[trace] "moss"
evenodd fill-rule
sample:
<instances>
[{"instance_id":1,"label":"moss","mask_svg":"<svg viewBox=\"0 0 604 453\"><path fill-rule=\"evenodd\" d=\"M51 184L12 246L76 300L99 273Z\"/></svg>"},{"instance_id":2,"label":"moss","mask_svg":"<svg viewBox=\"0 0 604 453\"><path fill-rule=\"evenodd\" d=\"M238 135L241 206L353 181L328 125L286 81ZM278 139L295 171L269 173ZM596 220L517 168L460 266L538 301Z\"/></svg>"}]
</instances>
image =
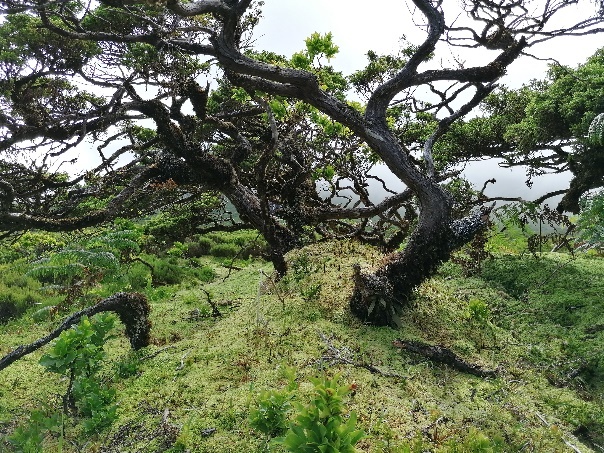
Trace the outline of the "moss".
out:
<instances>
[{"instance_id":1,"label":"moss","mask_svg":"<svg viewBox=\"0 0 604 453\"><path fill-rule=\"evenodd\" d=\"M347 310L352 287L352 265L358 262L365 271L377 267L383 257L373 249L351 241L316 244L288 254L290 262L304 255L307 264L298 275L290 274L279 283L269 279L272 266L261 261L240 262L242 270L230 270L216 266L214 279L202 285L219 306L223 317L191 318L190 311L207 303L199 282L184 281L179 286L146 288L152 325L150 345L141 349L133 360L122 336L109 341L106 378L113 380L120 406L119 419L108 433L84 440L72 426L67 428L66 437L80 447L112 451L141 451L146 445L202 452L257 452L266 449L266 439L254 432L247 419L252 402L261 390L282 389L288 384L287 369L295 368L301 402L312 393L309 377L342 373L342 379L357 386L347 408L359 414L359 425L369 436L358 444L363 452L414 451L450 452L459 451L566 451L565 439L584 452L595 451L604 430L601 367L604 333L601 296L604 291L604 259L579 258L567 264L568 256L546 254L540 259L501 256L485 264L485 275L465 279L457 265L445 265L436 277L420 287L414 303L403 312L401 329L377 328L359 323ZM0 429L9 432L43 401L49 404L60 390L41 370L34 354L3 371L0 404ZM446 346L466 360L500 372L497 379L479 379L393 347L391 342L398 337ZM14 345L31 342L49 330L51 320L36 324L24 317L0 327L0 351L7 352ZM332 347L351 363L372 365L385 374L374 373L334 357ZM305 299L306 289L321 284L321 292ZM127 370L118 377L114 363L123 363ZM199 266L212 265L212 257L202 257ZM68 442L64 451L75 451Z\"/></svg>"}]
</instances>

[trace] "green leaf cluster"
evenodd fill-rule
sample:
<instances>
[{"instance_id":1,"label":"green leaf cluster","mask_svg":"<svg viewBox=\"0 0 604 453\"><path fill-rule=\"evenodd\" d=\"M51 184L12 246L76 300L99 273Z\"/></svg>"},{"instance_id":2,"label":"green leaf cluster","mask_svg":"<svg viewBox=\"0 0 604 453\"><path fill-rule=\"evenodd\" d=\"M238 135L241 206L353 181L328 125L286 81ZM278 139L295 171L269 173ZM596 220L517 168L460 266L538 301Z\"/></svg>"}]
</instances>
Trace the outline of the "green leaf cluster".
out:
<instances>
[{"instance_id":1,"label":"green leaf cluster","mask_svg":"<svg viewBox=\"0 0 604 453\"><path fill-rule=\"evenodd\" d=\"M101 313L93 318L83 317L78 324L63 332L52 346L51 350L40 358L39 363L49 371L60 374L70 379L70 384L64 401L74 401L80 416L84 417L83 426L85 433L97 432L110 425L117 417L117 407L114 403L115 397L115 390L109 387L100 380L98 375L105 355L104 346L109 337L109 333L114 327L115 317L108 313Z\"/></svg>"},{"instance_id":2,"label":"green leaf cluster","mask_svg":"<svg viewBox=\"0 0 604 453\"><path fill-rule=\"evenodd\" d=\"M0 26L0 59L3 63L2 72L6 72L6 76L12 77L17 75L19 67L32 59L48 68L59 70L78 70L90 58L98 54L102 51L96 42L70 39L51 32L43 27L40 19L28 14L10 14L5 16L5 20Z\"/></svg>"},{"instance_id":3,"label":"green leaf cluster","mask_svg":"<svg viewBox=\"0 0 604 453\"><path fill-rule=\"evenodd\" d=\"M27 423L16 428L14 432L7 438L10 444L20 452L27 453L37 453L43 450L43 443L47 432L61 433L63 420L60 412L44 410L33 410L30 415Z\"/></svg>"},{"instance_id":4,"label":"green leaf cluster","mask_svg":"<svg viewBox=\"0 0 604 453\"><path fill-rule=\"evenodd\" d=\"M86 316L76 325L62 333L52 347L50 351L41 357L39 363L49 371L68 376L73 372L75 377L89 377L98 371L105 354L103 348L109 332L114 326L115 318L110 314L99 314L92 320Z\"/></svg>"},{"instance_id":5,"label":"green leaf cluster","mask_svg":"<svg viewBox=\"0 0 604 453\"><path fill-rule=\"evenodd\" d=\"M306 54L310 61L323 56L329 60L335 56L339 51L338 46L334 44L331 31L323 35L317 32L313 32L310 37L305 40L306 48Z\"/></svg>"},{"instance_id":6,"label":"green leaf cluster","mask_svg":"<svg viewBox=\"0 0 604 453\"><path fill-rule=\"evenodd\" d=\"M261 392L258 397L257 406L251 409L249 417L250 425L257 430L272 437L283 434L288 429L288 414L292 407L292 403L293 393L287 388L282 390L266 390Z\"/></svg>"},{"instance_id":7,"label":"green leaf cluster","mask_svg":"<svg viewBox=\"0 0 604 453\"><path fill-rule=\"evenodd\" d=\"M354 72L349 78L352 85L360 94L370 94L376 86L383 83L394 75L404 67L410 55L406 50L402 55L380 55L370 49L367 53L368 64L364 69Z\"/></svg>"},{"instance_id":8,"label":"green leaf cluster","mask_svg":"<svg viewBox=\"0 0 604 453\"><path fill-rule=\"evenodd\" d=\"M114 254L106 251L97 251L82 249L64 249L37 261L37 266L28 272L28 275L43 281L48 282L67 284L72 283L74 278L82 278L92 274L99 273L102 275L117 271L120 266L119 262Z\"/></svg>"},{"instance_id":9,"label":"green leaf cluster","mask_svg":"<svg viewBox=\"0 0 604 453\"><path fill-rule=\"evenodd\" d=\"M312 380L314 387L314 396L311 402L305 406L298 403L294 403L297 414L284 437L274 439L273 443L284 446L288 451L295 453L354 453L356 443L365 436L364 432L356 429L356 413L352 411L346 421L344 414L344 399L351 391L351 386L338 384L339 375L332 378L316 379Z\"/></svg>"}]
</instances>

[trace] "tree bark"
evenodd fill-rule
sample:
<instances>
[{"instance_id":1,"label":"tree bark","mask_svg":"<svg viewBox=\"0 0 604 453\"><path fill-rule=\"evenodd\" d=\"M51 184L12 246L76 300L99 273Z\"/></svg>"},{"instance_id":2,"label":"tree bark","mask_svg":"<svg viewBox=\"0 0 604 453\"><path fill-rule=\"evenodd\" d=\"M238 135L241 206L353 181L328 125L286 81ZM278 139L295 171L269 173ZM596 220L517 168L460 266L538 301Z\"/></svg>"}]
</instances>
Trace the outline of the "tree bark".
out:
<instances>
[{"instance_id":1,"label":"tree bark","mask_svg":"<svg viewBox=\"0 0 604 453\"><path fill-rule=\"evenodd\" d=\"M362 321L375 325L400 327L403 309L409 305L415 290L419 285L433 276L443 262L448 261L453 251L471 240L480 229L486 227L490 208L485 208L463 219L453 221L451 215L452 201L448 193L438 185L422 179L421 183L424 187L419 193L421 208L417 226L404 249L389 256L388 261L373 274L364 274L357 264L354 269L355 286L350 302L351 311Z\"/></svg>"}]
</instances>

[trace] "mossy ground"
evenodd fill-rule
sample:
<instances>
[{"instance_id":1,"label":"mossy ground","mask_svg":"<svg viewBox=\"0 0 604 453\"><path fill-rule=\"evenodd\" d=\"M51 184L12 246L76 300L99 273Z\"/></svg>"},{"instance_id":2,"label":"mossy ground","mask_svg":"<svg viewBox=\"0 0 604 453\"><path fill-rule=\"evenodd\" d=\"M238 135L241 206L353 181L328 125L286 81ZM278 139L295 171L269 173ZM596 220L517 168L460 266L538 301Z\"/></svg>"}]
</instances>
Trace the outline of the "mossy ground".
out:
<instances>
[{"instance_id":1,"label":"mossy ground","mask_svg":"<svg viewBox=\"0 0 604 453\"><path fill-rule=\"evenodd\" d=\"M341 373L343 381L357 386L346 407L358 413L358 424L368 435L356 446L366 452L572 452L571 444L581 452L604 451L604 259L550 253L539 256L500 255L485 262L481 275L466 278L457 264L444 264L438 275L418 289L418 297L406 312L399 330L362 325L348 313L347 301L352 289L352 264L357 262L366 268L376 267L384 257L372 248L347 241L316 244L289 254L291 271L281 282L272 281L270 265L260 260L237 261L238 270L229 270L210 257L204 263L216 267L216 278L210 283L185 282L179 285L145 289L152 308L152 345L136 353L129 351L126 337L118 336L107 344L108 357L104 375L118 391L119 418L109 430L84 440L76 424L67 424L63 451L134 452L177 451L206 452L268 452L267 439L249 427L249 411L261 389L284 389L295 370L300 402L311 392L310 376ZM45 404L56 404L67 384L38 365L40 350L0 372L0 434L8 434L34 410ZM393 347L396 338L446 346L468 361L498 371L498 377L485 379L472 376ZM45 335L57 322L34 322L27 316L0 327L0 354ZM214 318L202 288L209 292L223 316ZM57 451L58 438L47 437L45 451ZM383 373L372 373L362 365L371 365ZM7 443L0 446L11 452Z\"/></svg>"}]
</instances>

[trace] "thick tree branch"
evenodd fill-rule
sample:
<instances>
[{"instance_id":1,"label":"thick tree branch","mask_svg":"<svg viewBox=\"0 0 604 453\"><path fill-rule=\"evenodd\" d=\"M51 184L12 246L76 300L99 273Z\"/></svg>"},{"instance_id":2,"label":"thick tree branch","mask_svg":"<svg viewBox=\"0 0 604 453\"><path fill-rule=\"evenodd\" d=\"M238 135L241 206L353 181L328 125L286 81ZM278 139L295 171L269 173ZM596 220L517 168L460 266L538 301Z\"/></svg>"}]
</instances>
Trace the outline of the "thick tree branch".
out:
<instances>
[{"instance_id":1,"label":"thick tree branch","mask_svg":"<svg viewBox=\"0 0 604 453\"><path fill-rule=\"evenodd\" d=\"M150 337L150 322L148 318L150 308L144 295L137 293L126 293L120 292L92 306L71 315L62 322L60 326L44 337L37 340L30 344L19 346L5 356L0 359L0 371L6 368L17 360L37 350L59 336L63 332L79 322L82 317L109 311L116 313L126 328L126 333L133 349L139 349L149 345Z\"/></svg>"}]
</instances>

